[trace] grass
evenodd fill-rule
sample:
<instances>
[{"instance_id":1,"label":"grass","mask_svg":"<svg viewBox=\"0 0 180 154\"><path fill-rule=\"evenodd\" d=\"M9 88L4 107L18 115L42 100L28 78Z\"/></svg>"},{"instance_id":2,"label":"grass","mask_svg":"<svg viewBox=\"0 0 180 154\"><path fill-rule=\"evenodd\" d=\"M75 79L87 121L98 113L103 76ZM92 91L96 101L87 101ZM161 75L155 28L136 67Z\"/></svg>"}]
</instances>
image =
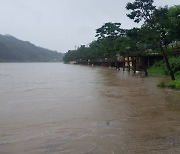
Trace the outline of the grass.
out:
<instances>
[{"instance_id":1,"label":"grass","mask_svg":"<svg viewBox=\"0 0 180 154\"><path fill-rule=\"evenodd\" d=\"M166 75L165 70L161 67L151 67L148 69L148 73L151 75L160 76L165 76Z\"/></svg>"},{"instance_id":2,"label":"grass","mask_svg":"<svg viewBox=\"0 0 180 154\"><path fill-rule=\"evenodd\" d=\"M180 89L180 80L174 80L176 81L172 81L168 83L167 82L167 87Z\"/></svg>"},{"instance_id":3,"label":"grass","mask_svg":"<svg viewBox=\"0 0 180 154\"><path fill-rule=\"evenodd\" d=\"M163 81L156 85L159 87L164 88L166 87L171 88L180 89L180 80L174 80L176 81L165 82Z\"/></svg>"},{"instance_id":4,"label":"grass","mask_svg":"<svg viewBox=\"0 0 180 154\"><path fill-rule=\"evenodd\" d=\"M158 87L165 88L166 86L165 82L163 81L161 81L161 82L157 84Z\"/></svg>"},{"instance_id":5,"label":"grass","mask_svg":"<svg viewBox=\"0 0 180 154\"><path fill-rule=\"evenodd\" d=\"M180 70L179 72L180 66L179 61L179 57L177 58L169 59L172 61L176 61L175 65L172 64L171 66L173 66L175 72L175 76L176 80L175 81L171 81L163 82L165 81L158 83L160 84L157 84L158 87L162 87L162 88L166 87L171 88L180 89ZM148 67L148 72L150 75L157 76L169 76L167 71L166 66L162 61L158 61L160 62L157 62L152 66L149 68Z\"/></svg>"}]
</instances>

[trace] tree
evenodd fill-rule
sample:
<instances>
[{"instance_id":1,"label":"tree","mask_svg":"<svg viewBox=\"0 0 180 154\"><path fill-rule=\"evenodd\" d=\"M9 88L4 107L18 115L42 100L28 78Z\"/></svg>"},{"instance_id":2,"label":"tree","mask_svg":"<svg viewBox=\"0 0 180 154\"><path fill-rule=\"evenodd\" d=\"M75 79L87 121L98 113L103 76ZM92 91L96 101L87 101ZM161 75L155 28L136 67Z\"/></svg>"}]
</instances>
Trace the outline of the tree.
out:
<instances>
[{"instance_id":1,"label":"tree","mask_svg":"<svg viewBox=\"0 0 180 154\"><path fill-rule=\"evenodd\" d=\"M134 0L136 1L132 3L128 3L126 7L129 10L131 10L131 13L127 15L129 18L134 20L134 22L139 22L143 20L144 20L144 24L142 26L143 30L149 33L145 33L144 38L145 39L147 44L152 46L152 42L157 42L158 44L158 46L163 55L167 67L170 73L172 81L173 80L175 80L175 77L173 72L170 66L167 55L166 54L164 48L164 46L166 46L170 43L169 40L170 35L169 31L168 18L168 11L167 7L163 8L156 9L156 8L153 4L153 0ZM152 41L148 38L152 38L153 41ZM147 40L149 40L148 44L147 41ZM153 34L153 38L152 36Z\"/></svg>"},{"instance_id":2,"label":"tree","mask_svg":"<svg viewBox=\"0 0 180 154\"><path fill-rule=\"evenodd\" d=\"M88 59L93 60L97 60L106 58L104 56L103 47L101 43L101 41L92 41L89 46L88 51Z\"/></svg>"},{"instance_id":3,"label":"tree","mask_svg":"<svg viewBox=\"0 0 180 154\"><path fill-rule=\"evenodd\" d=\"M96 30L96 38L97 36L99 40L100 39L108 37L115 37L120 36L124 34L124 31L120 28L121 24L122 23L115 23L110 22L106 23L101 27L97 29Z\"/></svg>"},{"instance_id":4,"label":"tree","mask_svg":"<svg viewBox=\"0 0 180 154\"><path fill-rule=\"evenodd\" d=\"M146 31L145 33L144 29L140 28L134 28L132 29L131 29L127 31L127 35L130 39L131 41L130 45L131 49L131 57L132 57L134 73L135 73L136 69L136 61L137 57L142 57L148 54L147 50L148 51L150 47L147 45L145 37L146 35ZM146 76L148 75L147 71L147 67L144 62L143 60L142 62L143 58L141 61L141 65L140 65L143 70L144 71Z\"/></svg>"},{"instance_id":5,"label":"tree","mask_svg":"<svg viewBox=\"0 0 180 154\"><path fill-rule=\"evenodd\" d=\"M127 3L126 8L127 10L131 10L131 13L126 15L129 17L129 18L135 20L133 21L139 23L143 18L146 21L148 21L152 19L152 15L156 7L153 4L154 1L152 0L136 0L132 3Z\"/></svg>"},{"instance_id":6,"label":"tree","mask_svg":"<svg viewBox=\"0 0 180 154\"><path fill-rule=\"evenodd\" d=\"M124 36L125 34L125 30L124 30L120 28L121 24L122 23L115 23L110 22L106 23L101 27L97 29L96 30L96 36L103 46L105 51L105 56L106 54L108 58L114 58L116 55L117 49L116 51L115 43L116 39L121 36Z\"/></svg>"},{"instance_id":7,"label":"tree","mask_svg":"<svg viewBox=\"0 0 180 154\"><path fill-rule=\"evenodd\" d=\"M180 40L180 5L176 5L174 6L169 8L168 12L169 22L170 20L170 25L171 27L170 28L172 35L174 41L179 40Z\"/></svg>"},{"instance_id":8,"label":"tree","mask_svg":"<svg viewBox=\"0 0 180 154\"><path fill-rule=\"evenodd\" d=\"M172 34L170 28L170 22L168 16L168 8L166 7L162 8L160 8L155 10L152 16L152 20L148 22L145 26L149 27L150 30L154 32L148 34L150 34L154 33L154 38L156 42L157 42L161 52L163 55L167 68L168 69L172 80L176 80L175 79L174 73L169 63L168 57L165 51L164 46L167 50L167 46L172 42Z\"/></svg>"}]
</instances>

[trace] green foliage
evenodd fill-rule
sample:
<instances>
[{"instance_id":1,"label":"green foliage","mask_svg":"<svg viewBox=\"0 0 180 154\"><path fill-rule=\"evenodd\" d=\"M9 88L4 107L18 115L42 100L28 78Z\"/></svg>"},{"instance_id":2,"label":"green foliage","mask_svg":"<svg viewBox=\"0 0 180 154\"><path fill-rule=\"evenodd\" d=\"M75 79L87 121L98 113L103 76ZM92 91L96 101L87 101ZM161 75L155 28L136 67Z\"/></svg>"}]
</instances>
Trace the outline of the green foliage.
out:
<instances>
[{"instance_id":1,"label":"green foliage","mask_svg":"<svg viewBox=\"0 0 180 154\"><path fill-rule=\"evenodd\" d=\"M168 86L166 87L175 88L180 88L180 80L174 80L176 81L172 81L166 85Z\"/></svg>"},{"instance_id":2,"label":"green foliage","mask_svg":"<svg viewBox=\"0 0 180 154\"><path fill-rule=\"evenodd\" d=\"M164 88L166 87L179 89L180 87L180 80L174 80L176 81L166 82L163 81L156 85L159 87Z\"/></svg>"},{"instance_id":3,"label":"green foliage","mask_svg":"<svg viewBox=\"0 0 180 154\"><path fill-rule=\"evenodd\" d=\"M131 13L127 15L129 18L134 20L134 22L139 22L143 20L144 20L144 22L141 28L144 32L142 34L144 41L140 40L141 44L139 45L143 45L145 47L144 49L145 53L147 49L153 50L151 49L154 48L159 48L165 60L167 68L172 80L176 80L174 74L170 65L166 54L164 48L174 41L173 38L173 32L169 16L168 15L168 11L169 11L167 7L165 7L157 9L156 8L153 4L153 0L136 0L132 3L128 3L126 7L129 10L131 10Z\"/></svg>"},{"instance_id":4,"label":"green foliage","mask_svg":"<svg viewBox=\"0 0 180 154\"><path fill-rule=\"evenodd\" d=\"M139 23L140 21L144 19L146 21L151 20L151 16L155 8L155 6L153 6L153 2L155 1L151 0L136 0L132 3L127 3L126 9L129 10L131 10L131 13L126 15L129 17L129 18L135 20L133 21Z\"/></svg>"},{"instance_id":5,"label":"green foliage","mask_svg":"<svg viewBox=\"0 0 180 154\"><path fill-rule=\"evenodd\" d=\"M148 69L149 74L156 75L168 75L169 73L167 69L166 65L164 61L159 61L157 62L152 66ZM180 58L179 56L177 57L171 57L169 60L170 64L172 69L175 74L175 75L178 79L180 76Z\"/></svg>"},{"instance_id":6,"label":"green foliage","mask_svg":"<svg viewBox=\"0 0 180 154\"><path fill-rule=\"evenodd\" d=\"M178 72L179 70L180 72L180 56L176 57L174 57L170 58L169 62L170 60L170 64L174 73Z\"/></svg>"},{"instance_id":7,"label":"green foliage","mask_svg":"<svg viewBox=\"0 0 180 154\"><path fill-rule=\"evenodd\" d=\"M180 79L180 71L176 71L178 72L175 72L175 76L179 79Z\"/></svg>"},{"instance_id":8,"label":"green foliage","mask_svg":"<svg viewBox=\"0 0 180 154\"><path fill-rule=\"evenodd\" d=\"M114 60L117 53L119 53L120 49L124 48L127 45L124 45L125 41L121 41L119 40L123 37L124 40L126 40L125 35L125 30L120 28L121 24L119 23L113 23L110 22L106 23L101 27L97 29L96 30L96 34L97 40L90 43L91 44L87 47L82 48L82 46L76 50L68 51L65 55L63 60L67 63L70 61L78 61L80 60L85 61L92 60L101 61L107 58L108 59Z\"/></svg>"},{"instance_id":9,"label":"green foliage","mask_svg":"<svg viewBox=\"0 0 180 154\"><path fill-rule=\"evenodd\" d=\"M0 35L0 62L49 62L58 61L62 61L63 54L56 51L49 50L44 48L38 47L26 41L22 41L12 36L8 35Z\"/></svg>"},{"instance_id":10,"label":"green foliage","mask_svg":"<svg viewBox=\"0 0 180 154\"><path fill-rule=\"evenodd\" d=\"M107 59L107 57L109 58L113 58L115 57L117 53L116 42L117 38L121 37L125 35L125 30L120 28L121 24L122 23L115 23L109 22L107 23L106 23L102 26L100 28L96 29L96 36L98 39L98 41L101 41L102 46L103 44L104 55Z\"/></svg>"},{"instance_id":11,"label":"green foliage","mask_svg":"<svg viewBox=\"0 0 180 154\"><path fill-rule=\"evenodd\" d=\"M115 47L119 54L122 55L127 56L127 49L130 49L131 45L131 39L130 38L126 36L127 37L118 37L115 42Z\"/></svg>"},{"instance_id":12,"label":"green foliage","mask_svg":"<svg viewBox=\"0 0 180 154\"><path fill-rule=\"evenodd\" d=\"M157 85L158 87L165 88L166 86L166 85L164 81L162 81L158 84Z\"/></svg>"},{"instance_id":13,"label":"green foliage","mask_svg":"<svg viewBox=\"0 0 180 154\"><path fill-rule=\"evenodd\" d=\"M90 43L89 47L81 48L81 47L76 50L70 51L65 54L64 61L69 62L67 61L76 60L76 61L81 60L87 61L89 60L102 61L106 59L115 61L115 55L130 56L133 58L155 54L159 54L163 55L165 62L158 62L152 67L148 71L152 74L166 75L170 74L173 81L175 79L173 72L177 75L179 74L179 68L180 62L178 58L171 58L169 62L166 54L172 55L172 49L169 49L169 44L176 42L176 46L179 40L180 32L180 5L169 8L167 6L158 8L153 4L154 0L135 0L131 3L127 3L126 9L131 11L127 16L135 22L143 21L141 28L123 29L120 28L121 24L117 23L108 22L101 26L100 28L96 29L96 34L97 40ZM166 50L170 50L167 53ZM146 68L143 65L142 68Z\"/></svg>"},{"instance_id":14,"label":"green foliage","mask_svg":"<svg viewBox=\"0 0 180 154\"><path fill-rule=\"evenodd\" d=\"M171 31L172 35L174 40L179 40L180 38L180 5L176 5L174 6L169 8L168 15L170 21Z\"/></svg>"},{"instance_id":15,"label":"green foliage","mask_svg":"<svg viewBox=\"0 0 180 154\"><path fill-rule=\"evenodd\" d=\"M97 29L96 30L96 37L98 37L98 39L102 39L108 37L115 37L119 36L124 35L124 30L120 28L121 24L122 23L115 23L110 22L106 23L101 27Z\"/></svg>"},{"instance_id":16,"label":"green foliage","mask_svg":"<svg viewBox=\"0 0 180 154\"><path fill-rule=\"evenodd\" d=\"M166 70L162 68L164 67L152 67L154 66L150 67L148 70L148 73L152 75L166 75Z\"/></svg>"},{"instance_id":17,"label":"green foliage","mask_svg":"<svg viewBox=\"0 0 180 154\"><path fill-rule=\"evenodd\" d=\"M79 47L77 50L69 50L65 55L63 58L63 60L66 64L67 63L70 61L75 61L83 59L86 57L87 53L86 50L87 52L87 48L84 46Z\"/></svg>"}]
</instances>

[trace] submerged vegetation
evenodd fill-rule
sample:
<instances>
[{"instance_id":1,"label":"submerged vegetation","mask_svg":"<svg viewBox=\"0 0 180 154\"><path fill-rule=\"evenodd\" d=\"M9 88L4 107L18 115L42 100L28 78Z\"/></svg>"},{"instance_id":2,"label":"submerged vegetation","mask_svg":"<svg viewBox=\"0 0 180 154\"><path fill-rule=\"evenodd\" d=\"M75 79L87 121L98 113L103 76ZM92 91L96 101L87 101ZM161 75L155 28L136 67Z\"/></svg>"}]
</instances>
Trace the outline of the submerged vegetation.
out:
<instances>
[{"instance_id":1,"label":"submerged vegetation","mask_svg":"<svg viewBox=\"0 0 180 154\"><path fill-rule=\"evenodd\" d=\"M162 81L158 84L156 85L159 87L163 88L167 87L172 88L180 89L180 80L176 80L174 81L166 82Z\"/></svg>"},{"instance_id":2,"label":"submerged vegetation","mask_svg":"<svg viewBox=\"0 0 180 154\"><path fill-rule=\"evenodd\" d=\"M135 22L137 23L141 22L142 24L141 28L123 29L121 27L121 23L108 22L104 24L99 28L96 29L96 40L91 42L87 47L83 45L78 48L74 50L69 50L65 55L63 59L65 63L69 63L71 61L79 62L80 61L87 62L91 61L96 62L107 62L105 61L117 62L117 56L127 57L129 62L130 57L133 64L132 68L135 72L137 68L136 62L139 57L141 58L141 65L139 68L145 71L145 74L147 74L147 68L151 75L152 74L166 75L170 75L172 80L179 79L178 75L180 68L180 63L179 59L180 47L179 43L180 39L180 5L176 5L171 7L161 7L157 8L154 4L154 0L136 0L131 3L127 3L126 9L130 11L130 13L126 15ZM152 67L148 69L147 61L146 57L159 55L163 61L156 62ZM172 83L179 83L177 81Z\"/></svg>"}]
</instances>

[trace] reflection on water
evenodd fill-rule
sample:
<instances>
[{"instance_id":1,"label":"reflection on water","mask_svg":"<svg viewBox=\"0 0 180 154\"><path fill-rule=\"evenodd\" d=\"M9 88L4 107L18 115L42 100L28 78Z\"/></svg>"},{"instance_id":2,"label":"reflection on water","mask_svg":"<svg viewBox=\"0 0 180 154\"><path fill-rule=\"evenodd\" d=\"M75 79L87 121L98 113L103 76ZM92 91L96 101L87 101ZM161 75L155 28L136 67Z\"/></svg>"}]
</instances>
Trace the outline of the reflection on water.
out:
<instances>
[{"instance_id":1,"label":"reflection on water","mask_svg":"<svg viewBox=\"0 0 180 154\"><path fill-rule=\"evenodd\" d=\"M159 78L134 76L128 73L107 68L67 65L56 63L10 63L5 64L1 63L0 68L0 153L10 153L17 154L32 153L37 154L41 153L86 154L97 154L102 153L113 154L126 153L130 154L135 153L180 153L180 99L179 91L157 88L156 85L161 79Z\"/></svg>"}]
</instances>

